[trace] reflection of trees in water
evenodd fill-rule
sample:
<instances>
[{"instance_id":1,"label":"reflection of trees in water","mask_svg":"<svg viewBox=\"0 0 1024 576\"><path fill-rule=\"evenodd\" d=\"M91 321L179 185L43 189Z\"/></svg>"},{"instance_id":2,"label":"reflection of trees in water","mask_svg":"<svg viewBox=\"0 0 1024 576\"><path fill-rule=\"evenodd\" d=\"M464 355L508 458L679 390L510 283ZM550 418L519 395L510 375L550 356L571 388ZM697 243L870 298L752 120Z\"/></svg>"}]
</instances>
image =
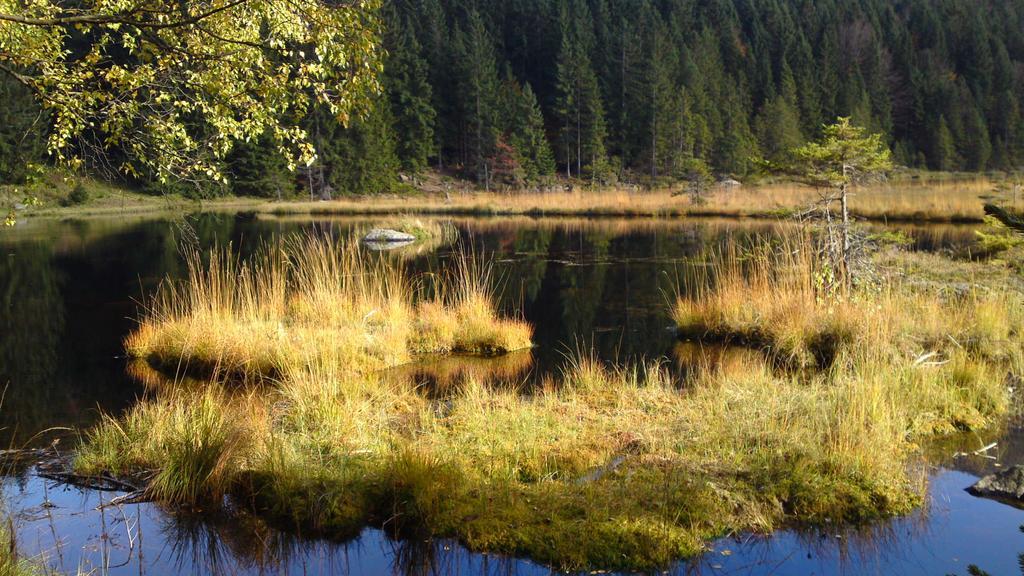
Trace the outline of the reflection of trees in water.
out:
<instances>
[{"instance_id":1,"label":"reflection of trees in water","mask_svg":"<svg viewBox=\"0 0 1024 576\"><path fill-rule=\"evenodd\" d=\"M552 265L543 286L555 300L559 319L555 339L564 346L589 343L596 327L595 320L606 289L605 282L608 270L608 237L602 234L589 234L580 233L558 235L551 246L563 260ZM543 322L554 317L547 316L543 318L537 318L536 322Z\"/></svg>"},{"instance_id":2,"label":"reflection of trees in water","mask_svg":"<svg viewBox=\"0 0 1024 576\"><path fill-rule=\"evenodd\" d=\"M507 264L510 284L509 289L504 291L503 298L506 302L506 309L510 299L521 305L523 301L532 302L536 300L540 291L547 264L549 249L552 239L552 234L550 230L534 228L526 228L516 232L512 247L516 258Z\"/></svg>"},{"instance_id":3,"label":"reflection of trees in water","mask_svg":"<svg viewBox=\"0 0 1024 576\"><path fill-rule=\"evenodd\" d=\"M59 275L51 263L51 248L45 244L30 243L6 248L0 262L0 386L6 388L0 408L0 424L6 445L42 429L37 423L48 421L47 413L53 406L54 391L52 387L59 359L59 343L65 322L64 302L61 296Z\"/></svg>"},{"instance_id":4,"label":"reflection of trees in water","mask_svg":"<svg viewBox=\"0 0 1024 576\"><path fill-rule=\"evenodd\" d=\"M147 559L152 566L166 566L169 562L181 574L331 574L364 573L392 574L398 576L436 576L461 573L517 575L524 567L535 573L535 567L513 558L476 554L451 541L416 538L393 538L380 530L368 529L356 540L341 542L307 539L272 528L258 518L243 512L227 510L218 514L207 513L195 515L167 512L160 533L167 545L160 557ZM383 554L381 558L372 549L378 547Z\"/></svg>"},{"instance_id":5,"label":"reflection of trees in water","mask_svg":"<svg viewBox=\"0 0 1024 576\"><path fill-rule=\"evenodd\" d=\"M113 412L130 402L136 393L125 379L123 363L115 358L122 353L122 339L132 327L138 301L166 276L179 276L183 267L177 245L181 231L174 221L161 220L108 218L73 221L39 221L5 234L0 255L0 387L7 388L0 414L0 442L20 444L46 428L86 424L95 416L97 405ZM234 231L234 219L203 217L199 226L203 239L229 237Z\"/></svg>"}]
</instances>

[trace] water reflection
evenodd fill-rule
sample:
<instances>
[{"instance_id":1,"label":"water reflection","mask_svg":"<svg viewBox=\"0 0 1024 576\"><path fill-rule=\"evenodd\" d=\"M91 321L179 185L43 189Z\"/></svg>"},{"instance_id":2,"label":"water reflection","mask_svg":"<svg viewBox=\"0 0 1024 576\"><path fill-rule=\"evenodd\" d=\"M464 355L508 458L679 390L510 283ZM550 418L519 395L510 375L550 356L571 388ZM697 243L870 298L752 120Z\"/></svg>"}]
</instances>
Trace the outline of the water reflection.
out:
<instances>
[{"instance_id":1,"label":"water reflection","mask_svg":"<svg viewBox=\"0 0 1024 576\"><path fill-rule=\"evenodd\" d=\"M420 359L387 371L387 377L404 380L425 389L430 394L441 398L450 396L451 391L468 382L477 382L491 385L518 388L531 379L534 358L532 350L524 350L496 357L462 356L461 355Z\"/></svg>"},{"instance_id":2,"label":"water reflection","mask_svg":"<svg viewBox=\"0 0 1024 576\"><path fill-rule=\"evenodd\" d=\"M39 478L27 477L17 480L9 479L6 487L11 506L21 511L14 520L22 551L31 555L44 554L49 568L67 573L96 571L105 574L389 574L413 576L447 574L550 574L551 570L525 560L471 553L452 541L394 540L380 530L368 529L352 542L309 541L274 530L257 518L230 510L221 514L181 515L148 503L96 509L111 499L107 494L46 487ZM1018 574L1018 554L1024 551L1024 537L1019 530L1024 512L995 502L973 498L963 490L975 477L961 472L946 471L933 476L929 506L907 517L868 528L807 533L783 531L770 537L742 535L717 541L703 557L671 567L672 574L758 575L783 574L966 574L968 564L976 564L992 574Z\"/></svg>"}]
</instances>

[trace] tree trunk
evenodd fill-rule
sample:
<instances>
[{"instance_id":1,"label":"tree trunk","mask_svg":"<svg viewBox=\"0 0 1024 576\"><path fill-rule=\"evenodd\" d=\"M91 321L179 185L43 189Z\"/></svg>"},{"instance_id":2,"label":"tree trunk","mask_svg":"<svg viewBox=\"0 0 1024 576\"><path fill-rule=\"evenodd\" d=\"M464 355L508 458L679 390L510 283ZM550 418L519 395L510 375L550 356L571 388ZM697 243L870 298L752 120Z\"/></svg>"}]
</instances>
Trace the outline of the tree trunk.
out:
<instances>
[{"instance_id":1,"label":"tree trunk","mask_svg":"<svg viewBox=\"0 0 1024 576\"><path fill-rule=\"evenodd\" d=\"M651 105L652 116L651 127L651 142L652 146L651 153L651 167L652 187L657 177L657 124L658 120L657 111L657 87L656 83L652 82Z\"/></svg>"},{"instance_id":2,"label":"tree trunk","mask_svg":"<svg viewBox=\"0 0 1024 576\"><path fill-rule=\"evenodd\" d=\"M579 99L576 103L577 108L576 113L576 125L577 147L576 153L577 167L577 178L582 174L582 140L581 117L581 109Z\"/></svg>"},{"instance_id":3,"label":"tree trunk","mask_svg":"<svg viewBox=\"0 0 1024 576\"><path fill-rule=\"evenodd\" d=\"M850 262L851 240L850 223L848 205L848 185L845 181L841 186L840 190L841 196L842 224L842 262L844 278L844 283L848 289L852 283ZM844 166L844 178L846 173L846 166Z\"/></svg>"}]
</instances>

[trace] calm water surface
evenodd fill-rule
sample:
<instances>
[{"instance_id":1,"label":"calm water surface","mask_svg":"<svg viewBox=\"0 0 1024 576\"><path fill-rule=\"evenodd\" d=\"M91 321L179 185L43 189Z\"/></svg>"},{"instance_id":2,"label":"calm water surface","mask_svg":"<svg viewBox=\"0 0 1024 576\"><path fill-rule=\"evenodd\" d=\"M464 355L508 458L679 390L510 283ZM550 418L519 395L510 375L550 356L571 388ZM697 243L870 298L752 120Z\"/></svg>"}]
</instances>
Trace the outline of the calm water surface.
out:
<instances>
[{"instance_id":1,"label":"calm water surface","mask_svg":"<svg viewBox=\"0 0 1024 576\"><path fill-rule=\"evenodd\" d=\"M204 247L229 244L241 254L251 253L265 238L300 231L344 237L373 223L346 218L278 218L236 214L181 217L108 218L73 221L31 220L0 234L0 386L6 386L0 417L0 439L8 445L47 444L58 437L66 448L76 440L69 428L87 427L101 411L118 413L145 393L142 385L128 375L120 341L133 328L140 300L166 277L179 277L184 270L180 247L191 242ZM700 270L705 252L731 238L773 234L779 224L720 220L644 221L507 218L453 221L463 242L493 259L505 310L526 317L536 328L536 350L507 360L498 372L515 379L541 378L562 366L566 354L578 348L594 349L604 360L620 362L664 358L683 369L690 353L676 342L668 312L679 279ZM82 491L43 481L28 470L8 474L2 483L22 553L43 556L57 571L105 574L548 574L550 570L528 561L468 553L453 542L397 542L370 528L353 542L308 542L274 531L243 512L187 517L151 504L96 509L116 494ZM722 539L703 557L673 567L672 572L690 574L966 574L971 563L992 574L1021 574L1018 553L1024 552L1023 511L967 495L962 489L996 466L1024 462L1024 435L1012 424L1005 431L962 439L937 451L929 506L913 515L860 532L780 533L768 538L745 536ZM956 250L971 241L973 229L962 226L905 227L918 250ZM452 246L413 247L393 256L417 270L437 270L446 265ZM996 460L947 457L959 448L976 448L997 440ZM425 376L474 368L453 359L439 366L408 368Z\"/></svg>"}]
</instances>

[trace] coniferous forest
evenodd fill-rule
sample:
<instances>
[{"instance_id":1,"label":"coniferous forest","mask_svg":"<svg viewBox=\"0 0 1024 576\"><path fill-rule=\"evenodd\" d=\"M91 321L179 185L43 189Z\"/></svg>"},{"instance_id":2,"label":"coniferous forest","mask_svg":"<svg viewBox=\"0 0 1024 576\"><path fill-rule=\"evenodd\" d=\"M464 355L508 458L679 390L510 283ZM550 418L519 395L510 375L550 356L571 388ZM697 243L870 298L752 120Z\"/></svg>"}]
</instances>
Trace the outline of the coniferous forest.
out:
<instances>
[{"instance_id":1,"label":"coniferous forest","mask_svg":"<svg viewBox=\"0 0 1024 576\"><path fill-rule=\"evenodd\" d=\"M316 164L293 175L268 137L239 143L224 161L229 184L206 188L203 192L282 196L325 185L340 193L372 193L392 190L401 179L432 166L491 188L546 185L557 175L598 183L663 183L685 179L768 174L786 166L790 149L819 135L822 124L841 116L884 136L898 165L940 171L1013 170L1024 161L1024 1L889 0L768 0L515 0L496 2L465 0L387 0L383 15L385 56L382 93L366 112L343 128L315 108L300 121L319 153ZM0 180L18 181L28 164L44 154L32 97L10 78L0 76L0 93L8 104L0 114Z\"/></svg>"}]
</instances>

